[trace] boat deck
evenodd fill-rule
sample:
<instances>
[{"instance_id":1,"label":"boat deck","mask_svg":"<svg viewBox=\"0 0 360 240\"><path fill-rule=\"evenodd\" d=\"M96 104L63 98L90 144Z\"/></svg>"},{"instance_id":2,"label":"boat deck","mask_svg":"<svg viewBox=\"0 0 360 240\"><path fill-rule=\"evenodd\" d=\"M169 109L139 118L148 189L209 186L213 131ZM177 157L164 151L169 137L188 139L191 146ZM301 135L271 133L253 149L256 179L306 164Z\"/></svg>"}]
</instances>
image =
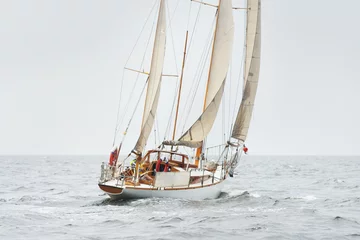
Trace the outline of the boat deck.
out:
<instances>
[{"instance_id":1,"label":"boat deck","mask_svg":"<svg viewBox=\"0 0 360 240\"><path fill-rule=\"evenodd\" d=\"M191 175L191 177L196 177L198 178L198 182L185 185L181 186L177 186L157 187L149 184L139 183L135 184L131 182L127 181L113 179L108 181L102 184L109 186L131 188L142 189L157 190L161 188L162 189L182 189L193 188L204 187L216 184L220 182L221 182L221 166L219 166L217 170L216 170L214 174L212 172L205 170L191 169L188 171L183 170L183 172L189 172ZM202 178L203 177L207 178L202 181L201 182Z\"/></svg>"}]
</instances>

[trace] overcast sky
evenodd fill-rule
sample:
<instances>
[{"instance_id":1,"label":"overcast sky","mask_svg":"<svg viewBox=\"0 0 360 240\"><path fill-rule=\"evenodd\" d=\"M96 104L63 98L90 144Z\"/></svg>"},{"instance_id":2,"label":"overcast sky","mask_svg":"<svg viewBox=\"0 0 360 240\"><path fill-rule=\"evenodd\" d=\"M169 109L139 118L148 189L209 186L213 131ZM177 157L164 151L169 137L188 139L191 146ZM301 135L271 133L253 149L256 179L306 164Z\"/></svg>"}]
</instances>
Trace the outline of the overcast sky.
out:
<instances>
[{"instance_id":1,"label":"overcast sky","mask_svg":"<svg viewBox=\"0 0 360 240\"><path fill-rule=\"evenodd\" d=\"M97 0L51 0L13 1L0 0L0 154L107 154L112 145L123 68L145 21L154 4L154 0ZM360 69L359 65L360 47L360 34L358 30L360 1L356 0L262 0L262 54L259 87L247 143L251 154L279 154L360 155L360 115L359 111ZM170 57L164 72L174 73L180 67L184 32L189 2L181 0L173 21L174 45L168 45L167 50L176 52L176 59ZM212 20L214 10L209 7L203 7L203 31L208 33L206 21ZM135 52L129 64L141 61L142 53ZM170 14L174 10L178 0L169 0ZM128 136L129 147L133 146L136 136ZM243 4L243 0L233 0L235 6ZM235 24L243 18L236 12ZM135 81L135 75L130 75L125 81ZM146 29L150 32L152 22ZM240 43L234 49L242 48ZM135 128L141 127L134 122Z\"/></svg>"}]
</instances>

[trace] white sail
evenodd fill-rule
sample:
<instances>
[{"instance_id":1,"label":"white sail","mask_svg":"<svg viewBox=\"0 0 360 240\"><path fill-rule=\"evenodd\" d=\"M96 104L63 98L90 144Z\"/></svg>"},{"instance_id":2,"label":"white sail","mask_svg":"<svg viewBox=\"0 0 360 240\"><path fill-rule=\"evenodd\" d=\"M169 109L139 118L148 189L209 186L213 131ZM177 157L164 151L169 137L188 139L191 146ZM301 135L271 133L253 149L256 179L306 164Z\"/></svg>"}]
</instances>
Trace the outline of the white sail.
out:
<instances>
[{"instance_id":1,"label":"white sail","mask_svg":"<svg viewBox=\"0 0 360 240\"><path fill-rule=\"evenodd\" d=\"M148 80L147 94L146 95L141 132L138 140L134 149L136 152L141 153L145 146L152 129L157 108L160 91L161 80L162 72L164 62L166 39L166 11L165 0L161 0L160 5L157 25L153 50L151 62L150 72Z\"/></svg>"},{"instance_id":2,"label":"white sail","mask_svg":"<svg viewBox=\"0 0 360 240\"><path fill-rule=\"evenodd\" d=\"M189 129L178 141L184 145L191 147L198 147L201 142L206 138L212 127L218 111L222 97L226 78L231 57L234 33L234 26L232 8L232 0L220 0L218 10L218 14L213 45L213 49L208 79L207 92L205 99L205 109L203 113Z\"/></svg>"},{"instance_id":3,"label":"white sail","mask_svg":"<svg viewBox=\"0 0 360 240\"><path fill-rule=\"evenodd\" d=\"M254 103L258 84L260 65L260 56L261 50L260 46L261 40L261 4L260 0L248 0L247 28L246 45L247 48L246 53L244 85L243 95L241 103L235 123L233 128L232 137L239 140L244 142L246 139L248 131L253 110Z\"/></svg>"}]
</instances>

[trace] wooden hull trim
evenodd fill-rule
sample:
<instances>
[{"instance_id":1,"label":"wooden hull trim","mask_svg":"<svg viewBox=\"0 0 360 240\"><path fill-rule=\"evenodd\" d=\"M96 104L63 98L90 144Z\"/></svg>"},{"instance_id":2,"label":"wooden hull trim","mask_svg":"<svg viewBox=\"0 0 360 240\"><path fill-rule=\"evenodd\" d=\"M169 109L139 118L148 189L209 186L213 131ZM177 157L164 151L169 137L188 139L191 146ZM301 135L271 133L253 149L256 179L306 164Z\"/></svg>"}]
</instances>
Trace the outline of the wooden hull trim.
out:
<instances>
[{"instance_id":1,"label":"wooden hull trim","mask_svg":"<svg viewBox=\"0 0 360 240\"><path fill-rule=\"evenodd\" d=\"M111 186L102 184L98 184L99 188L103 191L108 194L114 195L118 195L122 193L124 189L119 187Z\"/></svg>"}]
</instances>

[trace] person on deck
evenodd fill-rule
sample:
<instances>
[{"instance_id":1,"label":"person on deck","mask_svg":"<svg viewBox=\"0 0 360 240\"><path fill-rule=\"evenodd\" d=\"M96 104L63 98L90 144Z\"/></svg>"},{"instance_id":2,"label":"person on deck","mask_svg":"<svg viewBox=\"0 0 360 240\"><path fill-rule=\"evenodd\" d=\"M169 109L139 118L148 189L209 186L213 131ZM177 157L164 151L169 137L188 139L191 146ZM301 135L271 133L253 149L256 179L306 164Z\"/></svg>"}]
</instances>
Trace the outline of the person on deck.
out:
<instances>
[{"instance_id":1,"label":"person on deck","mask_svg":"<svg viewBox=\"0 0 360 240\"><path fill-rule=\"evenodd\" d=\"M169 163L167 159L165 157L164 161L165 159L165 165L164 172L168 172L169 170Z\"/></svg>"},{"instance_id":2,"label":"person on deck","mask_svg":"<svg viewBox=\"0 0 360 240\"><path fill-rule=\"evenodd\" d=\"M133 159L130 163L131 168L133 172L134 172L136 165L136 159Z\"/></svg>"},{"instance_id":3,"label":"person on deck","mask_svg":"<svg viewBox=\"0 0 360 240\"><path fill-rule=\"evenodd\" d=\"M116 165L117 158L118 152L118 150L116 146L111 152L109 161L109 165L112 166Z\"/></svg>"},{"instance_id":4,"label":"person on deck","mask_svg":"<svg viewBox=\"0 0 360 240\"><path fill-rule=\"evenodd\" d=\"M248 151L248 149L245 145L245 143L243 149L243 150L246 155Z\"/></svg>"},{"instance_id":5,"label":"person on deck","mask_svg":"<svg viewBox=\"0 0 360 240\"><path fill-rule=\"evenodd\" d=\"M160 157L157 161L156 166L156 170L155 168L156 172L160 172L160 168L162 160L161 159Z\"/></svg>"}]
</instances>

